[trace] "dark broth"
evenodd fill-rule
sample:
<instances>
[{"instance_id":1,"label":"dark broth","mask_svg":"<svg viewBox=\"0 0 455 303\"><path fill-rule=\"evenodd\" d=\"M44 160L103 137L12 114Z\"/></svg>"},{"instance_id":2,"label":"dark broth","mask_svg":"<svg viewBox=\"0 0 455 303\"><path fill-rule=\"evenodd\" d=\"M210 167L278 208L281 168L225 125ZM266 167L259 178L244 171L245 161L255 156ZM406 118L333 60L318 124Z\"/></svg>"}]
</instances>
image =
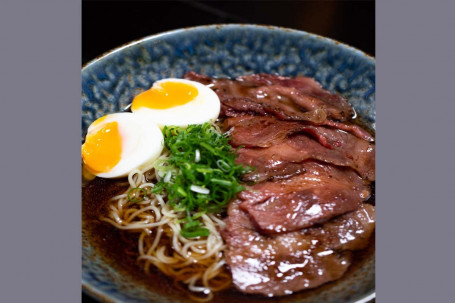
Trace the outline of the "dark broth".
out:
<instances>
[{"instance_id":1,"label":"dark broth","mask_svg":"<svg viewBox=\"0 0 455 303\"><path fill-rule=\"evenodd\" d=\"M120 230L98 219L102 216L106 216L109 199L125 190L127 186L120 186L125 180L118 181L97 178L84 185L82 191L82 224L90 243L107 264L116 269L123 275L152 291L163 296L179 300L183 302L191 302L185 289L181 286L176 286L171 279L152 266L150 275L146 275L142 267L137 261L138 254L137 243L139 234ZM374 254L374 235L370 240L370 246L363 251L355 252L354 261L344 276L340 279L323 285L317 288L303 291L283 297L268 298L261 296L243 294L232 287L226 290L216 293L213 302L237 302L241 301L256 302L301 302L328 290L340 283L345 283L355 275ZM347 298L353 298L356 294L356 287L352 288L348 283L343 295ZM374 204L374 186L373 193L368 202ZM375 285L366 285L364 289L373 288Z\"/></svg>"}]
</instances>

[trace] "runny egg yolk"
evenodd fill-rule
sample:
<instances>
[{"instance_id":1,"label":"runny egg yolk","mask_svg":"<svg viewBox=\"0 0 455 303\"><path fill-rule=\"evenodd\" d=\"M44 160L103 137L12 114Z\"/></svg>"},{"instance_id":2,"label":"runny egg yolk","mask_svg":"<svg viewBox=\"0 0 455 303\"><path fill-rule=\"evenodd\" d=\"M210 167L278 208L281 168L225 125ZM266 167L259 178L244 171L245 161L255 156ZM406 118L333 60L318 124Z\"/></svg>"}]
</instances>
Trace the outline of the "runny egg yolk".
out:
<instances>
[{"instance_id":1,"label":"runny egg yolk","mask_svg":"<svg viewBox=\"0 0 455 303\"><path fill-rule=\"evenodd\" d=\"M121 160L122 146L122 141L117 122L110 122L96 132L90 133L87 135L85 143L82 146L82 155L85 166L86 165L87 169L96 173L109 171Z\"/></svg>"},{"instance_id":2,"label":"runny egg yolk","mask_svg":"<svg viewBox=\"0 0 455 303\"><path fill-rule=\"evenodd\" d=\"M131 108L133 112L139 108L166 109L186 104L196 98L198 94L197 88L189 84L177 82L165 82L152 87L152 88L140 94L133 99L132 106Z\"/></svg>"}]
</instances>

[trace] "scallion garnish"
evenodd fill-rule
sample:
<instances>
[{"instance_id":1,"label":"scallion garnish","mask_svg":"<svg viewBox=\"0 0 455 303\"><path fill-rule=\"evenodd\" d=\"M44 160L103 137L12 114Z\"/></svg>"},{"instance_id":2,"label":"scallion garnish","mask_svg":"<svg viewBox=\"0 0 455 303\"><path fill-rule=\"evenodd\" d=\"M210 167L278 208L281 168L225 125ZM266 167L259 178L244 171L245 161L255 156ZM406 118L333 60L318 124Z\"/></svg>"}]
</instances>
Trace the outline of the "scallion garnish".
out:
<instances>
[{"instance_id":1,"label":"scallion garnish","mask_svg":"<svg viewBox=\"0 0 455 303\"><path fill-rule=\"evenodd\" d=\"M189 229L182 229L181 231L181 235L186 238L191 238L207 236L211 233L210 232L207 228L201 227L195 227L197 228Z\"/></svg>"},{"instance_id":2,"label":"scallion garnish","mask_svg":"<svg viewBox=\"0 0 455 303\"><path fill-rule=\"evenodd\" d=\"M201 125L190 125L186 128L171 126L164 126L163 131L165 148L169 150L170 156L157 166L156 170L172 171L172 178L166 176L158 182L152 191L156 193L166 192L170 203L175 210L188 211L187 219L181 231L182 236L189 238L209 235L209 230L200 226L200 220L189 214L197 211L198 217L205 213L221 211L234 196L245 188L238 183L240 177L251 169L235 164L236 153L229 144L227 136L221 133L209 123Z\"/></svg>"},{"instance_id":3,"label":"scallion garnish","mask_svg":"<svg viewBox=\"0 0 455 303\"><path fill-rule=\"evenodd\" d=\"M206 188L199 186L195 185L191 185L190 188L190 190L197 193L204 194L206 195L210 193L210 190Z\"/></svg>"}]
</instances>

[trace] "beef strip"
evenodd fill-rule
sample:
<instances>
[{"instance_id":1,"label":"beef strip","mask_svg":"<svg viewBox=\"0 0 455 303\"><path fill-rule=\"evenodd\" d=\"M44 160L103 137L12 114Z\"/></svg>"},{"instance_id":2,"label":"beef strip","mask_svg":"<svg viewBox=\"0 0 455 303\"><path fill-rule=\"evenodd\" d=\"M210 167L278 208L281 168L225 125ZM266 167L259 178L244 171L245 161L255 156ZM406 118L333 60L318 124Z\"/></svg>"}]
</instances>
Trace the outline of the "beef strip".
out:
<instances>
[{"instance_id":1,"label":"beef strip","mask_svg":"<svg viewBox=\"0 0 455 303\"><path fill-rule=\"evenodd\" d=\"M304 173L279 182L263 182L253 186L237 195L241 201L240 208L248 213L252 221L259 231L264 234L279 233L293 231L312 226L317 223L322 223L334 217L357 209L370 194L368 186L354 171L348 168L341 168L312 161L303 162Z\"/></svg>"},{"instance_id":2,"label":"beef strip","mask_svg":"<svg viewBox=\"0 0 455 303\"><path fill-rule=\"evenodd\" d=\"M304 77L288 78L274 75L256 74L238 77L236 81L225 79L217 79L195 73L190 71L183 77L209 86L219 95L221 102L221 116L234 117L248 115L273 115L283 120L304 121L318 125L325 125L349 132L367 141L374 141L373 137L366 131L360 127L347 122L343 123L334 121L326 117L343 121L352 116L353 110L347 100L336 94L332 94L321 87L319 83L310 78Z\"/></svg>"},{"instance_id":3,"label":"beef strip","mask_svg":"<svg viewBox=\"0 0 455 303\"><path fill-rule=\"evenodd\" d=\"M354 113L347 100L324 89L315 80L304 77L288 78L274 75L258 74L239 77L235 80L213 78L189 72L184 77L207 85L215 91L221 100L221 118L226 118L223 125L228 131L233 146L246 146L238 151L237 163L254 166L257 170L244 176L245 181L263 182L249 187L238 195L237 199L230 202L225 227L221 233L228 247L225 252L227 263L232 273L234 285L242 292L272 296L279 296L305 289L312 288L341 277L350 265L353 250L365 248L374 229L374 206L362 202L370 196L369 183L361 179L374 180L375 170L374 157L375 153L374 138L363 128L345 121Z\"/></svg>"},{"instance_id":4,"label":"beef strip","mask_svg":"<svg viewBox=\"0 0 455 303\"><path fill-rule=\"evenodd\" d=\"M226 119L225 125L233 125L232 130L228 133L231 137L230 143L234 146L259 147L268 147L282 142L287 137L300 132L305 133L313 137L322 145L327 148L332 149L336 147L340 147L343 143L341 142L337 132L332 129L320 126L309 125L303 123L277 120L275 117L256 117L253 119L247 119L245 115L244 119L233 118ZM236 121L233 123L229 122L232 119Z\"/></svg>"},{"instance_id":5,"label":"beef strip","mask_svg":"<svg viewBox=\"0 0 455 303\"><path fill-rule=\"evenodd\" d=\"M215 91L219 97L222 104L227 108L231 109L230 113L237 111L246 111L253 112L260 115L260 111L275 115L281 119L289 120L310 121L314 123L321 123L328 117L335 120L344 121L353 115L353 110L347 101L338 95L329 92L325 90L316 82L310 78L300 77L294 79L276 76L269 76L277 81L268 81L264 82L265 86L261 81L245 81L245 77L240 77L236 80L224 79L217 79L199 75L200 74L190 72L184 75L184 78L202 83L207 85ZM250 77L264 77L264 75L250 75ZM293 85L294 81L298 85ZM224 107L222 112L226 112ZM242 110L238 109L240 106Z\"/></svg>"},{"instance_id":6,"label":"beef strip","mask_svg":"<svg viewBox=\"0 0 455 303\"><path fill-rule=\"evenodd\" d=\"M338 279L345 273L351 262L351 250L363 248L367 245L369 237L374 229L374 207L370 205L361 206L358 210L344 215L329 222L320 227L309 228L298 231L275 235L265 236L256 231L247 214L239 207L240 201L236 200L230 203L226 225L221 233L227 244L226 257L228 265L231 271L234 285L242 292L272 296L282 296L304 289L313 288L330 281Z\"/></svg>"},{"instance_id":7,"label":"beef strip","mask_svg":"<svg viewBox=\"0 0 455 303\"><path fill-rule=\"evenodd\" d=\"M294 88L302 94L304 94L315 97L327 104L329 109L338 109L340 114L342 115L341 120L347 119L353 115L353 110L348 101L344 98L337 94L333 94L326 90L324 90L320 84L312 78L299 76L294 78L285 77L276 75L266 74L254 74L237 77L237 81L244 83L245 85L256 86L264 86L277 85L285 87Z\"/></svg>"},{"instance_id":8,"label":"beef strip","mask_svg":"<svg viewBox=\"0 0 455 303\"><path fill-rule=\"evenodd\" d=\"M240 132L243 128L247 128L248 132L257 133L256 137L259 137L263 134L257 132L264 131L270 132L271 130L265 128L274 128L274 130L283 133L289 130L289 134L301 131L302 128L311 129L316 129L315 125L311 124L294 121L283 121L267 115L259 116L252 115L248 112L243 112L243 115L235 115L224 120L224 127L228 130L235 126L237 128L236 133ZM329 126L329 129L339 129L352 134L359 138L370 142L374 142L374 138L366 131L357 125L346 123L342 123L326 120L318 127L322 130L322 126ZM276 136L283 138L282 133ZM266 142L266 138L262 138L262 142ZM231 133L235 140L236 134ZM265 145L254 145L263 147ZM237 146L243 144L237 144Z\"/></svg>"},{"instance_id":9,"label":"beef strip","mask_svg":"<svg viewBox=\"0 0 455 303\"><path fill-rule=\"evenodd\" d=\"M361 127L357 125L347 122L342 123L329 120L325 120L321 125L323 125L342 130L350 133L356 136L361 139L371 142L375 142L374 137Z\"/></svg>"},{"instance_id":10,"label":"beef strip","mask_svg":"<svg viewBox=\"0 0 455 303\"><path fill-rule=\"evenodd\" d=\"M286 138L279 143L266 148L243 148L238 151L237 163L252 166L256 168L256 170L244 176L244 181L253 181L257 182L275 178L289 177L302 171L301 162L308 159L313 159L340 166L346 166L355 169L362 177L372 181L375 179L375 144L358 138L341 130L323 129L318 133L323 133L328 142L332 142L331 147L333 148L328 148L304 134L297 134ZM247 142L240 142L237 139L236 144Z\"/></svg>"},{"instance_id":11,"label":"beef strip","mask_svg":"<svg viewBox=\"0 0 455 303\"><path fill-rule=\"evenodd\" d=\"M327 113L322 108L318 108L312 111L304 111L289 99L277 99L279 98L259 100L251 97L228 97L223 99L220 99L223 107L222 113L227 116L237 116L245 112L256 115L272 115L284 120L297 121L308 121L317 124L323 123L327 117Z\"/></svg>"}]
</instances>

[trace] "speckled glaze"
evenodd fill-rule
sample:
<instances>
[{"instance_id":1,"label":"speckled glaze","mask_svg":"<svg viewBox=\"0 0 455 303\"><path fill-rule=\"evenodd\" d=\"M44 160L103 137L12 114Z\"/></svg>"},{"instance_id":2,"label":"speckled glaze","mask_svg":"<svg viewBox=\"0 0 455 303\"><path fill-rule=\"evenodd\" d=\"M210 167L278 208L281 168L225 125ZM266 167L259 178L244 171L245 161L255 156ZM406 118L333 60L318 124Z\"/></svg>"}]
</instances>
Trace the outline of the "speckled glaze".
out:
<instances>
[{"instance_id":1,"label":"speckled glaze","mask_svg":"<svg viewBox=\"0 0 455 303\"><path fill-rule=\"evenodd\" d=\"M88 63L82 70L82 139L91 122L108 113L119 112L131 102L134 96L150 87L154 81L164 78L172 77L181 78L188 70L217 77L232 77L253 73L276 73L286 76L304 75L315 78L327 89L340 94L349 100L364 123L375 130L375 59L356 49L330 39L300 31L269 26L247 25L231 25L204 26L178 30L148 37L131 43L114 50ZM175 299L163 297L141 285L137 285L130 277L121 274L115 266L109 265L93 246L82 221L82 284L85 292L105 302L182 302ZM370 254L361 268L350 274L348 279L343 279L309 296L284 299L283 302L300 302L305 303L328 302L336 303L359 302L367 302L374 297L374 254Z\"/></svg>"}]
</instances>

